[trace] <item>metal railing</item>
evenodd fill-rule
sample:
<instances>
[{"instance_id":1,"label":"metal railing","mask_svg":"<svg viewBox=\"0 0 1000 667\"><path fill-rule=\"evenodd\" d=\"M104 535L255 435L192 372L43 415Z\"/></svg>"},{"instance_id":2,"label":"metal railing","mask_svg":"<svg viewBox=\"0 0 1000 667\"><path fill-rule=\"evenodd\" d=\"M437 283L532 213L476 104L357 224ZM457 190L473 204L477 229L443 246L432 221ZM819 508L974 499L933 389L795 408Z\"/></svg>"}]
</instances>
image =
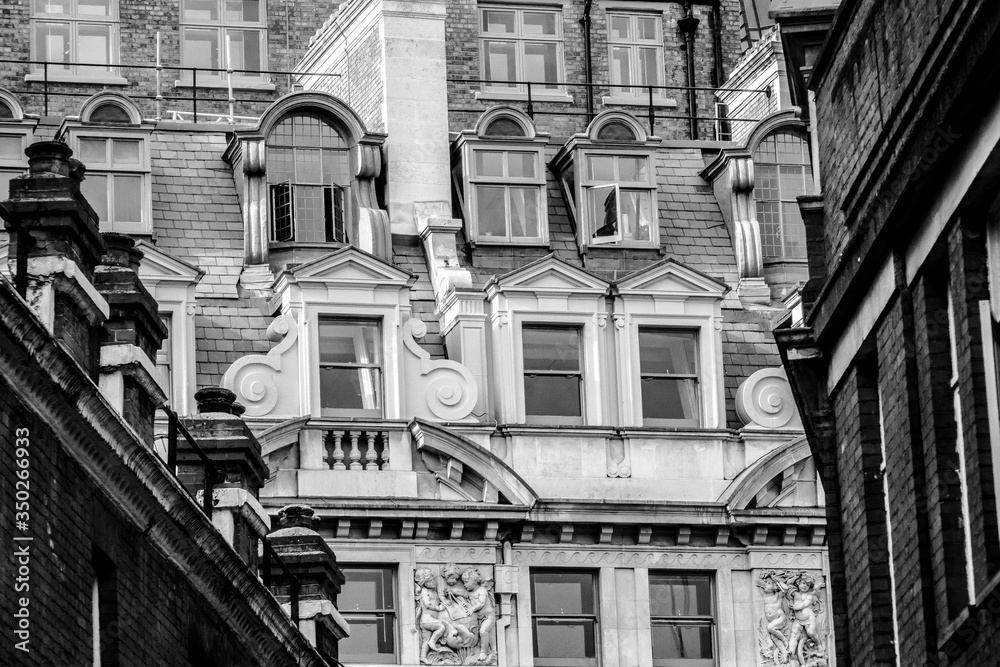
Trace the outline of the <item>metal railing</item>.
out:
<instances>
[{"instance_id":1,"label":"metal railing","mask_svg":"<svg viewBox=\"0 0 1000 667\"><path fill-rule=\"evenodd\" d=\"M716 116L656 113L657 109L663 107L662 99L666 91L723 92L740 92L766 95L769 99L772 94L771 89L688 86L661 86L633 84L551 82L457 78L449 77L447 83L484 85L483 97L488 99L491 93L498 93L497 99L506 104L515 104L521 100L511 100L506 97L512 93L525 93L525 112L532 120L537 115L572 116L585 117L588 123L597 114L592 109L592 102L588 103L588 109L579 110L558 100L545 99L544 94L562 94L568 89L585 89L589 98L598 90L623 90L635 99L624 103L619 99L606 101L605 108L645 106L645 115L651 135L655 133L656 120L700 121L757 123L761 119L735 118L724 118ZM551 110L540 110L535 108L535 103L543 104L555 101L560 108ZM631 91L640 91L645 94L632 94Z\"/></svg>"},{"instance_id":2,"label":"metal railing","mask_svg":"<svg viewBox=\"0 0 1000 667\"><path fill-rule=\"evenodd\" d=\"M177 465L178 435L182 436L201 461L204 474L202 508L210 522L213 516L214 499L213 494L215 481L218 476L218 470L207 455L187 429L176 413L164 404L159 409L163 411L167 417L167 440L166 461L168 469L177 477ZM266 536L261 538L264 559L261 569L260 576L265 587L272 591L272 564L277 564L289 581L290 618L297 628L300 615L299 604L301 584L272 546Z\"/></svg>"}]
</instances>

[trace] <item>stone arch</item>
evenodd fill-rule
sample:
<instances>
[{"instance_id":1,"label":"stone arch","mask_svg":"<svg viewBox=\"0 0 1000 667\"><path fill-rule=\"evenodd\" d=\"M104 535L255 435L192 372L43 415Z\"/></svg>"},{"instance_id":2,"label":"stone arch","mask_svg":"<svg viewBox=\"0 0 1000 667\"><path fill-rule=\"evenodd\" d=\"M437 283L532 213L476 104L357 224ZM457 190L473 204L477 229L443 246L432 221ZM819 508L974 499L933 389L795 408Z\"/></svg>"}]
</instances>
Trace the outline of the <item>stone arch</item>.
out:
<instances>
[{"instance_id":1,"label":"stone arch","mask_svg":"<svg viewBox=\"0 0 1000 667\"><path fill-rule=\"evenodd\" d=\"M512 138L530 140L536 138L536 130L532 119L523 112L511 106L502 105L490 108L481 115L476 124L475 129L477 136L487 139L494 138ZM496 135L488 134L490 127L497 121L506 120L514 123L522 129L522 135Z\"/></svg>"},{"instance_id":2,"label":"stone arch","mask_svg":"<svg viewBox=\"0 0 1000 667\"><path fill-rule=\"evenodd\" d=\"M644 143L650 138L648 133L641 123L633 116L626 112L614 110L607 110L596 115L587 128L586 133L590 140L596 142L605 142L610 140L601 136L602 130L611 125L617 124L625 127L633 134L634 138L626 140L616 139L610 141L625 141L639 143Z\"/></svg>"},{"instance_id":3,"label":"stone arch","mask_svg":"<svg viewBox=\"0 0 1000 667\"><path fill-rule=\"evenodd\" d=\"M821 488L807 439L803 436L785 443L754 462L735 479L720 499L731 510L743 510L785 506L808 507L822 507Z\"/></svg>"},{"instance_id":4,"label":"stone arch","mask_svg":"<svg viewBox=\"0 0 1000 667\"><path fill-rule=\"evenodd\" d=\"M103 122L94 119L94 114L99 112L106 107L114 107L123 112L127 118L127 122L131 124L140 124L142 120L140 111L137 104L130 98L122 93L112 92L103 92L94 95L86 100L81 107L80 119L85 122Z\"/></svg>"}]
</instances>

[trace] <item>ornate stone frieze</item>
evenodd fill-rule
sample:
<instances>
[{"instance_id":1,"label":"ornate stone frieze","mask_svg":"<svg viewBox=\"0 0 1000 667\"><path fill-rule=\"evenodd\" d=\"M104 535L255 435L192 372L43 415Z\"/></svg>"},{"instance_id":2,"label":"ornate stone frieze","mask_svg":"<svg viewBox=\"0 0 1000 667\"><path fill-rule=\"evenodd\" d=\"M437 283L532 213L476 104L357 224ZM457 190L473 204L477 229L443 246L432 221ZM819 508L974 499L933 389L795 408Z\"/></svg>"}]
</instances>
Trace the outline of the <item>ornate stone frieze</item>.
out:
<instances>
[{"instance_id":1,"label":"ornate stone frieze","mask_svg":"<svg viewBox=\"0 0 1000 667\"><path fill-rule=\"evenodd\" d=\"M734 553L719 553L702 551L682 552L647 552L599 551L543 550L514 550L514 563L520 565L553 565L627 567L677 567L746 569L748 565L746 554Z\"/></svg>"},{"instance_id":2,"label":"ornate stone frieze","mask_svg":"<svg viewBox=\"0 0 1000 667\"><path fill-rule=\"evenodd\" d=\"M493 563L496 559L496 550L492 547L464 547L422 547L415 555L415 560L422 562L444 563L459 561L469 563Z\"/></svg>"},{"instance_id":3,"label":"ornate stone frieze","mask_svg":"<svg viewBox=\"0 0 1000 667\"><path fill-rule=\"evenodd\" d=\"M819 590L823 587L822 575L799 570L765 570L758 575L755 582L763 596L763 614L758 627L758 640L761 667L827 667L828 661L826 635L826 609Z\"/></svg>"},{"instance_id":4,"label":"ornate stone frieze","mask_svg":"<svg viewBox=\"0 0 1000 667\"><path fill-rule=\"evenodd\" d=\"M746 426L772 429L787 428L802 429L802 424L795 405L788 380L782 368L768 368L759 370L746 379L737 390L736 401L737 414Z\"/></svg>"},{"instance_id":5,"label":"ornate stone frieze","mask_svg":"<svg viewBox=\"0 0 1000 667\"><path fill-rule=\"evenodd\" d=\"M463 565L450 562L440 566L417 566L414 573L414 591L417 623L420 634L420 663L424 665L497 665L496 609L494 604L492 567Z\"/></svg>"}]
</instances>

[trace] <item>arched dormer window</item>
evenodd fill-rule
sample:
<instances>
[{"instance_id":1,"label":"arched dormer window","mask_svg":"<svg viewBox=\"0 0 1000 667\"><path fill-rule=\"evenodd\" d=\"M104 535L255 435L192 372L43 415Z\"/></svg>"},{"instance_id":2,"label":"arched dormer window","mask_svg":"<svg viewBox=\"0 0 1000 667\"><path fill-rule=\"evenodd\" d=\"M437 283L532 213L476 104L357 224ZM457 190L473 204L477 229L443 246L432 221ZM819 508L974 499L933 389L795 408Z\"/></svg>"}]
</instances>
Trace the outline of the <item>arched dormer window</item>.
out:
<instances>
[{"instance_id":1,"label":"arched dormer window","mask_svg":"<svg viewBox=\"0 0 1000 667\"><path fill-rule=\"evenodd\" d=\"M465 222L467 239L474 244L547 244L548 235L544 148L548 136L537 134L531 119L512 107L496 107L482 114L473 131L462 132L453 148L453 169L456 197Z\"/></svg>"},{"instance_id":2,"label":"arched dormer window","mask_svg":"<svg viewBox=\"0 0 1000 667\"><path fill-rule=\"evenodd\" d=\"M80 118L83 122L99 124L141 124L141 114L137 105L133 100L126 96L118 93L100 93L87 99L81 107Z\"/></svg>"},{"instance_id":3,"label":"arched dormer window","mask_svg":"<svg viewBox=\"0 0 1000 667\"><path fill-rule=\"evenodd\" d=\"M23 118L23 113L20 105L16 97L11 93L0 88L0 121L19 120Z\"/></svg>"},{"instance_id":4,"label":"arched dormer window","mask_svg":"<svg viewBox=\"0 0 1000 667\"><path fill-rule=\"evenodd\" d=\"M806 260L805 230L796 197L813 193L813 179L809 143L806 133L801 129L790 127L782 127L765 136L757 145L753 153L755 181L754 189L757 217L760 229L762 257L765 261Z\"/></svg>"},{"instance_id":5,"label":"arched dormer window","mask_svg":"<svg viewBox=\"0 0 1000 667\"><path fill-rule=\"evenodd\" d=\"M287 115L275 125L266 140L268 189L271 239L277 242L347 242L347 200L351 179L349 146L342 132L323 115L315 111L295 111Z\"/></svg>"}]
</instances>

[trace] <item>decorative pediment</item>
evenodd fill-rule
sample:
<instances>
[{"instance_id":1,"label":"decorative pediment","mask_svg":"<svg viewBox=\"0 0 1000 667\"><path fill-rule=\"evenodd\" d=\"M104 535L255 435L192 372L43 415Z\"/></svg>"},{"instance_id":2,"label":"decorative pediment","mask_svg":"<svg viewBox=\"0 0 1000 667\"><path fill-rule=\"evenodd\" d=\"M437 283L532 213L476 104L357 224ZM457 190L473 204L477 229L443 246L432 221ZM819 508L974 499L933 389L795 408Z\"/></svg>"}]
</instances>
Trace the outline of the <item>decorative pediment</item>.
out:
<instances>
[{"instance_id":1,"label":"decorative pediment","mask_svg":"<svg viewBox=\"0 0 1000 667\"><path fill-rule=\"evenodd\" d=\"M412 283L415 279L412 273L388 263L371 254L353 247L346 247L306 263L289 268L286 273L293 277L295 281L379 285L395 285L404 286Z\"/></svg>"},{"instance_id":2,"label":"decorative pediment","mask_svg":"<svg viewBox=\"0 0 1000 667\"><path fill-rule=\"evenodd\" d=\"M573 293L605 293L608 289L609 283L550 254L547 256L509 273L494 279L490 284L490 288L503 292L514 291Z\"/></svg>"},{"instance_id":3,"label":"decorative pediment","mask_svg":"<svg viewBox=\"0 0 1000 667\"><path fill-rule=\"evenodd\" d=\"M721 299L730 289L724 282L693 269L671 258L667 258L617 281L614 286L616 291L621 295L644 294L656 296L699 297L714 299Z\"/></svg>"},{"instance_id":4,"label":"decorative pediment","mask_svg":"<svg viewBox=\"0 0 1000 667\"><path fill-rule=\"evenodd\" d=\"M822 505L822 491L806 437L800 437L780 446L754 462L735 479L720 499L732 510L761 509L775 507L818 507Z\"/></svg>"},{"instance_id":5,"label":"decorative pediment","mask_svg":"<svg viewBox=\"0 0 1000 667\"><path fill-rule=\"evenodd\" d=\"M140 278L145 284L161 282L195 284L204 276L205 272L195 265L173 256L146 241L139 241L136 245L143 255L138 272Z\"/></svg>"}]
</instances>

